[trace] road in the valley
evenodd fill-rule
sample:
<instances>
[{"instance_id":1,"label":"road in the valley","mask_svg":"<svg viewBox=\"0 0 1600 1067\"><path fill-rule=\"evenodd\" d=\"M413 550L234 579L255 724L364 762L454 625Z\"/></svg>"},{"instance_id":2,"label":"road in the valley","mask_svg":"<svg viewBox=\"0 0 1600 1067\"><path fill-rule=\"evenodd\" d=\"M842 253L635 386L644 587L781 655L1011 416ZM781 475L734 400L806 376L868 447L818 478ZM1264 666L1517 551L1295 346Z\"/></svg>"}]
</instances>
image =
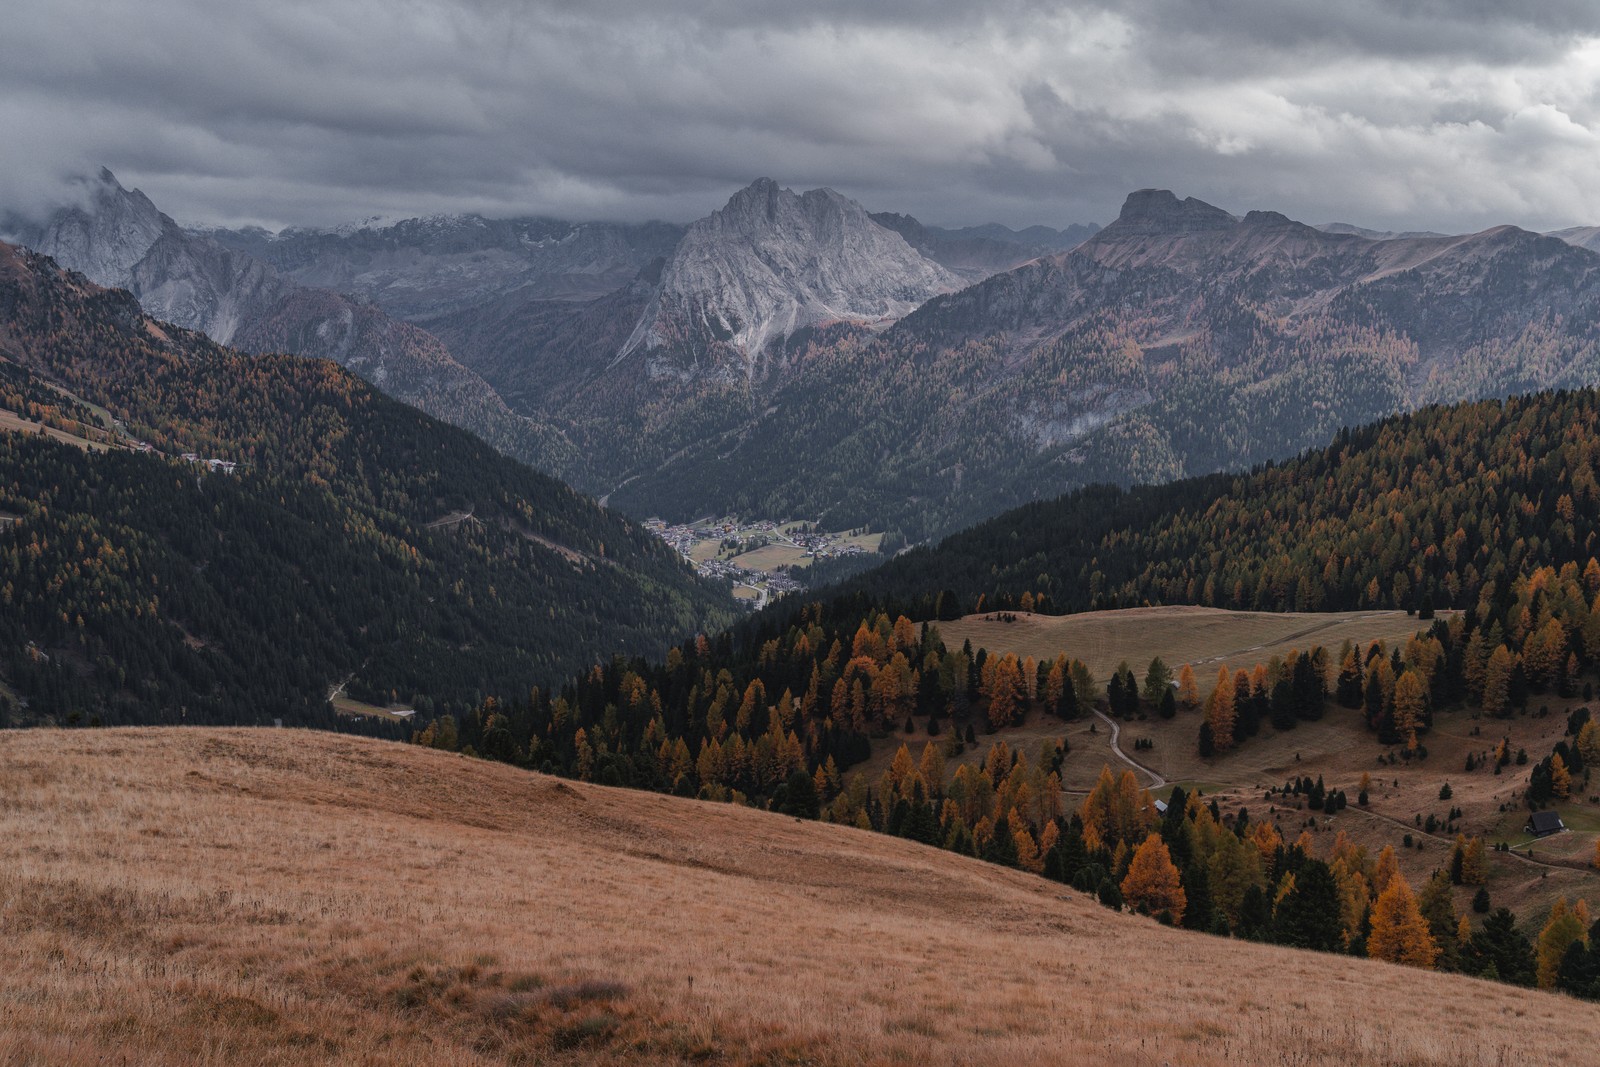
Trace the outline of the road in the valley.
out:
<instances>
[{"instance_id":1,"label":"road in the valley","mask_svg":"<svg viewBox=\"0 0 1600 1067\"><path fill-rule=\"evenodd\" d=\"M1134 759L1119 748L1120 727L1117 722L1096 708L1095 715L1109 726L1111 731L1110 746L1116 756L1131 767L1149 776L1151 780L1146 788L1155 789L1166 785L1167 781L1162 775Z\"/></svg>"}]
</instances>

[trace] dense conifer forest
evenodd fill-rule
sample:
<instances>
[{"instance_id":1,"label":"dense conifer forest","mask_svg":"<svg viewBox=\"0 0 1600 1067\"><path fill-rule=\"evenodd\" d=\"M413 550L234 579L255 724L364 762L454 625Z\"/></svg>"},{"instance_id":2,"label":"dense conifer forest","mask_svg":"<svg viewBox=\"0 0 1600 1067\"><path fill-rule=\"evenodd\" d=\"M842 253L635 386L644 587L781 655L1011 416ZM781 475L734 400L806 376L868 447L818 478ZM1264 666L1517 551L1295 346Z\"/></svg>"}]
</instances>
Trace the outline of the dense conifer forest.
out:
<instances>
[{"instance_id":1,"label":"dense conifer forest","mask_svg":"<svg viewBox=\"0 0 1600 1067\"><path fill-rule=\"evenodd\" d=\"M10 410L93 441L118 441L119 448L93 454L37 434L0 434L0 636L11 716L25 720L124 722L326 722L328 692L345 679L350 696L380 704L415 701L424 713L472 708L489 693L514 693L581 668L600 648L659 653L672 639L731 619L724 595L696 580L677 557L648 533L458 431L384 396L332 363L277 356L247 357L144 317L126 293L99 290L39 259L6 248L0 264L0 395ZM237 464L228 474L206 460Z\"/></svg>"}]
</instances>

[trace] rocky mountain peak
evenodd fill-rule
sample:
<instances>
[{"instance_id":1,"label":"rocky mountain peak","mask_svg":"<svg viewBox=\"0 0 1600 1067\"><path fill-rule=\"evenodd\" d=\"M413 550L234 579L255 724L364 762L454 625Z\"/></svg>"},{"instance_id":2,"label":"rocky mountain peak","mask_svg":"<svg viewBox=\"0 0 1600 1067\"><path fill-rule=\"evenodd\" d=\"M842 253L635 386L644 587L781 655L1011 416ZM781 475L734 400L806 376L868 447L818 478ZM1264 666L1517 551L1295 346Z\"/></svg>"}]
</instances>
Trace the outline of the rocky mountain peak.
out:
<instances>
[{"instance_id":1,"label":"rocky mountain peak","mask_svg":"<svg viewBox=\"0 0 1600 1067\"><path fill-rule=\"evenodd\" d=\"M58 211L40 227L22 235L31 247L80 272L101 286L127 288L133 270L163 235L177 226L157 208L142 191L124 189L109 169L102 167L97 175L76 181L77 203Z\"/></svg>"},{"instance_id":2,"label":"rocky mountain peak","mask_svg":"<svg viewBox=\"0 0 1600 1067\"><path fill-rule=\"evenodd\" d=\"M1185 233L1224 230L1237 225L1240 220L1226 211L1192 197L1179 201L1172 191L1160 189L1142 189L1129 194L1116 222L1110 227L1125 232L1166 233Z\"/></svg>"},{"instance_id":3,"label":"rocky mountain peak","mask_svg":"<svg viewBox=\"0 0 1600 1067\"><path fill-rule=\"evenodd\" d=\"M624 356L640 349L668 357L651 361L651 373L679 373L674 367L711 365L721 377L756 376L767 347L807 326L842 321L876 325L894 321L934 295L961 287L962 279L908 245L903 236L876 223L862 205L829 188L797 193L763 177L732 196L723 208L692 224L663 269L660 286L622 351Z\"/></svg>"}]
</instances>

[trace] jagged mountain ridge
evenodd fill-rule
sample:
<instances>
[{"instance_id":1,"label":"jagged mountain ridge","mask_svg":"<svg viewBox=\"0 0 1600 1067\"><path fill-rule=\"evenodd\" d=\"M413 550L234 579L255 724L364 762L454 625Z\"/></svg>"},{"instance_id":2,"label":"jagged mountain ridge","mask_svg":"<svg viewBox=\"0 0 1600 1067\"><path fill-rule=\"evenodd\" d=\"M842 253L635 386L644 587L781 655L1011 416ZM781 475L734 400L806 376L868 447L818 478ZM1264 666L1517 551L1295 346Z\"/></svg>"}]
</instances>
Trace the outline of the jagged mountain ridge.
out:
<instances>
[{"instance_id":1,"label":"jagged mountain ridge","mask_svg":"<svg viewBox=\"0 0 1600 1067\"><path fill-rule=\"evenodd\" d=\"M572 223L546 218L487 219L477 214L408 219L384 225L361 225L330 230L288 229L276 234L260 229L204 231L218 242L266 261L301 285L354 293L373 301L393 316L420 323L515 293L537 300L587 301L627 285L641 268L673 251L685 228L662 221L631 225L600 222Z\"/></svg>"},{"instance_id":2,"label":"jagged mountain ridge","mask_svg":"<svg viewBox=\"0 0 1600 1067\"><path fill-rule=\"evenodd\" d=\"M960 288L962 279L916 251L898 234L875 223L863 206L827 188L794 193L763 177L735 195L723 208L691 225L667 261L651 301L618 357L643 353L651 377L687 377L708 373L730 378L756 378L770 371L767 348L803 329L836 322L881 326L902 316L935 294Z\"/></svg>"},{"instance_id":3,"label":"jagged mountain ridge","mask_svg":"<svg viewBox=\"0 0 1600 1067\"><path fill-rule=\"evenodd\" d=\"M252 353L278 351L334 361L352 369L397 398L475 432L509 454L532 462L565 453L564 443L510 410L477 374L458 363L439 339L417 326L389 316L372 303L328 290L301 286L261 260L208 236L185 231L138 190L125 190L105 168L96 178L84 183L82 203L62 209L40 224L13 226L22 242L100 285L129 290L151 316L205 333L215 341Z\"/></svg>"},{"instance_id":4,"label":"jagged mountain ridge","mask_svg":"<svg viewBox=\"0 0 1600 1067\"><path fill-rule=\"evenodd\" d=\"M1600 255L1510 226L1457 237L1378 240L1317 230L1272 212L1233 213L1148 189L1131 195L1119 219L1076 248L934 298L875 338L856 338L809 358L751 422L619 489L612 503L641 513L691 511L716 491L753 510L827 514L830 522L901 524L912 539L948 530L1005 507L1095 481L1140 482L1241 467L1325 442L1336 430L1424 404L1599 382Z\"/></svg>"}]
</instances>

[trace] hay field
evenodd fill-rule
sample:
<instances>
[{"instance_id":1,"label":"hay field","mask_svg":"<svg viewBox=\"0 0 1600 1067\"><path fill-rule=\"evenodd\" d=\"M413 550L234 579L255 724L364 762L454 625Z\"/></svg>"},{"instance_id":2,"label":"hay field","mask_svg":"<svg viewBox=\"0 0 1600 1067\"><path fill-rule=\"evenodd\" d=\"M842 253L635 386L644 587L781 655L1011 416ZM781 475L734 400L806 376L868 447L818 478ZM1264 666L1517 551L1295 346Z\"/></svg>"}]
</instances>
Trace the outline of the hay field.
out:
<instances>
[{"instance_id":1,"label":"hay field","mask_svg":"<svg viewBox=\"0 0 1600 1067\"><path fill-rule=\"evenodd\" d=\"M989 1064L1478 1064L1587 1062L1600 1039L1600 1015L1564 998L1474 980L1166 930L1146 919L1112 914L1051 882L883 836L718 805L572 783L399 744L288 730L127 729L0 733L0 1063L97 1064Z\"/></svg>"},{"instance_id":2,"label":"hay field","mask_svg":"<svg viewBox=\"0 0 1600 1067\"><path fill-rule=\"evenodd\" d=\"M53 426L48 426L6 409L0 409L0 432L15 432L29 434L43 434L53 440L88 451L108 451L112 446L104 441L92 441Z\"/></svg>"},{"instance_id":3,"label":"hay field","mask_svg":"<svg viewBox=\"0 0 1600 1067\"><path fill-rule=\"evenodd\" d=\"M991 613L937 624L947 645L954 648L970 638L974 648L1052 659L1061 651L1084 662L1100 681L1107 681L1124 659L1141 679L1150 660L1158 654L1174 671L1185 662L1192 665L1204 692L1213 686L1218 667L1247 668L1298 647L1302 651L1319 644L1336 651L1345 639L1359 642L1404 640L1430 625L1400 611L1370 611L1335 613L1287 613L1241 612L1192 605L1108 610L1061 616L1014 613L1015 622L1001 622Z\"/></svg>"},{"instance_id":4,"label":"hay field","mask_svg":"<svg viewBox=\"0 0 1600 1067\"><path fill-rule=\"evenodd\" d=\"M811 558L805 551L785 544L769 544L769 545L730 557L733 562L748 569L763 571L774 571L783 566L804 568L810 565Z\"/></svg>"}]
</instances>

